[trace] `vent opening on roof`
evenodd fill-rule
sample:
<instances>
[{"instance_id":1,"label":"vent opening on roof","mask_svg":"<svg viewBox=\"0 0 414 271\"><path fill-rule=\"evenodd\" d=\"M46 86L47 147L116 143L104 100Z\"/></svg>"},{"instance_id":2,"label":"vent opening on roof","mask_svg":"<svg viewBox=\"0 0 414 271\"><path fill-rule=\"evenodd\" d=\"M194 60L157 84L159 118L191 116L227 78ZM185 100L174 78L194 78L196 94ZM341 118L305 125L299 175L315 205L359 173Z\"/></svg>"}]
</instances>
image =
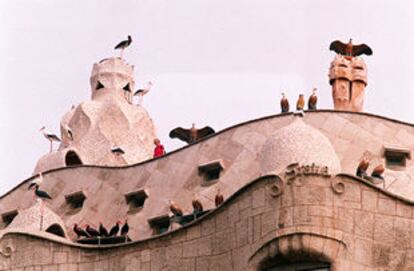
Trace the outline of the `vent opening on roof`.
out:
<instances>
[{"instance_id":1,"label":"vent opening on roof","mask_svg":"<svg viewBox=\"0 0 414 271\"><path fill-rule=\"evenodd\" d=\"M224 166L222 160L215 160L198 166L199 174L204 176L203 177L203 185L209 185L215 183L220 177L221 172L224 168Z\"/></svg>"},{"instance_id":2,"label":"vent opening on roof","mask_svg":"<svg viewBox=\"0 0 414 271\"><path fill-rule=\"evenodd\" d=\"M13 211L6 212L1 215L4 226L5 227L7 227L13 220L16 216L17 216L18 212L17 210L11 210Z\"/></svg>"},{"instance_id":3,"label":"vent opening on roof","mask_svg":"<svg viewBox=\"0 0 414 271\"><path fill-rule=\"evenodd\" d=\"M136 212L140 211L143 207L145 202L148 197L148 193L145 190L141 189L143 190L139 190L131 192L127 194L125 194L125 198L126 202L129 206L129 211L127 212Z\"/></svg>"},{"instance_id":4,"label":"vent opening on roof","mask_svg":"<svg viewBox=\"0 0 414 271\"><path fill-rule=\"evenodd\" d=\"M61 237L65 237L65 235L64 231L60 225L58 224L53 224L47 228L46 231L50 233Z\"/></svg>"},{"instance_id":5,"label":"vent opening on roof","mask_svg":"<svg viewBox=\"0 0 414 271\"><path fill-rule=\"evenodd\" d=\"M97 84L95 90L96 88L96 90L104 88L104 86L98 79Z\"/></svg>"},{"instance_id":6,"label":"vent opening on roof","mask_svg":"<svg viewBox=\"0 0 414 271\"><path fill-rule=\"evenodd\" d=\"M131 91L129 82L128 84L123 87L123 90L130 92Z\"/></svg>"},{"instance_id":7,"label":"vent opening on roof","mask_svg":"<svg viewBox=\"0 0 414 271\"><path fill-rule=\"evenodd\" d=\"M410 150L406 149L389 147L384 147L384 156L386 160L386 166L389 168L396 169L401 168L405 168L406 164L406 159L410 159L411 155Z\"/></svg>"},{"instance_id":8,"label":"vent opening on roof","mask_svg":"<svg viewBox=\"0 0 414 271\"><path fill-rule=\"evenodd\" d=\"M65 199L68 205L68 208L67 213L74 214L81 210L83 206L86 196L83 192L84 191L78 191L67 195L65 195Z\"/></svg>"},{"instance_id":9,"label":"vent opening on roof","mask_svg":"<svg viewBox=\"0 0 414 271\"><path fill-rule=\"evenodd\" d=\"M168 214L164 215L162 215L148 220L148 222L153 230L153 235L156 235L161 234L168 231L170 226L170 218Z\"/></svg>"},{"instance_id":10,"label":"vent opening on roof","mask_svg":"<svg viewBox=\"0 0 414 271\"><path fill-rule=\"evenodd\" d=\"M76 153L76 152L71 150L66 153L65 160L66 166L81 165L83 164L80 158Z\"/></svg>"}]
</instances>

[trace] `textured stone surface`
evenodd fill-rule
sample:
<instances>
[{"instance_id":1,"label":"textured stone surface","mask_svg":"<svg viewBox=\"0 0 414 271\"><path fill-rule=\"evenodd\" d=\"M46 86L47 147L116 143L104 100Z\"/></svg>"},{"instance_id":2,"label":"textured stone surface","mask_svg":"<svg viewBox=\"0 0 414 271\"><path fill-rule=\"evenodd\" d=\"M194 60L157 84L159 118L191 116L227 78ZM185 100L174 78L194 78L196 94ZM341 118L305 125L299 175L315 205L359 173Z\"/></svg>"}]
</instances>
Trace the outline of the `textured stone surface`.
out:
<instances>
[{"instance_id":1,"label":"textured stone surface","mask_svg":"<svg viewBox=\"0 0 414 271\"><path fill-rule=\"evenodd\" d=\"M328 138L316 129L304 123L302 119L298 117L290 124L278 130L270 136L263 146L261 153L261 162L260 166L262 175L268 174L272 172L280 172L293 163L298 163L302 165L310 165L313 163L322 166L327 166L331 172L340 172L341 168L339 160L333 147Z\"/></svg>"}]
</instances>

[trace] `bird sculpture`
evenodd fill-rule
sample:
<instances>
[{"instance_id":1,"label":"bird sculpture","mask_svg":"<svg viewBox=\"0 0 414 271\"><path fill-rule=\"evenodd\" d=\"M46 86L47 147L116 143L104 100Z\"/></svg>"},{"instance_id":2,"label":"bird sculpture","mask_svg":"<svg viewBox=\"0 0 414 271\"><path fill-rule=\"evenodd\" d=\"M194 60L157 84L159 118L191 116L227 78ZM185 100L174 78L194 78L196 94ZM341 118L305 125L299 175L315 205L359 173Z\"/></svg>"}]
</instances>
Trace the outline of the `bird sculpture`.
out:
<instances>
[{"instance_id":1,"label":"bird sculpture","mask_svg":"<svg viewBox=\"0 0 414 271\"><path fill-rule=\"evenodd\" d=\"M35 193L34 191L35 196L43 200L44 199L52 199L52 197L45 191L39 189L39 185L37 184L35 184Z\"/></svg>"},{"instance_id":2,"label":"bird sculpture","mask_svg":"<svg viewBox=\"0 0 414 271\"><path fill-rule=\"evenodd\" d=\"M122 225L121 232L121 236L126 236L128 234L129 230L129 226L127 222L127 220L126 218L123 227Z\"/></svg>"},{"instance_id":3,"label":"bird sculpture","mask_svg":"<svg viewBox=\"0 0 414 271\"><path fill-rule=\"evenodd\" d=\"M376 166L373 171L371 175L373 177L375 177L383 180L385 178L381 175L384 173L385 169L383 164L379 164L381 165Z\"/></svg>"},{"instance_id":4,"label":"bird sculpture","mask_svg":"<svg viewBox=\"0 0 414 271\"><path fill-rule=\"evenodd\" d=\"M77 235L78 240L80 237L86 237L86 238L90 237L90 236L86 231L82 229L75 223L73 227L73 230Z\"/></svg>"},{"instance_id":5,"label":"bird sculpture","mask_svg":"<svg viewBox=\"0 0 414 271\"><path fill-rule=\"evenodd\" d=\"M195 217L199 214L203 212L203 206L201 202L195 197L194 197L192 201L193 213L193 214Z\"/></svg>"},{"instance_id":6,"label":"bird sculpture","mask_svg":"<svg viewBox=\"0 0 414 271\"><path fill-rule=\"evenodd\" d=\"M316 94L317 88L314 88L312 91L312 95L309 97L308 102L308 109L311 110L316 110L317 108L317 96Z\"/></svg>"},{"instance_id":7,"label":"bird sculpture","mask_svg":"<svg viewBox=\"0 0 414 271\"><path fill-rule=\"evenodd\" d=\"M305 99L303 94L300 94L298 100L297 99L296 109L299 111L303 111L305 104Z\"/></svg>"},{"instance_id":8,"label":"bird sculpture","mask_svg":"<svg viewBox=\"0 0 414 271\"><path fill-rule=\"evenodd\" d=\"M351 38L347 44L346 44L338 40L334 41L331 43L329 48L331 51L335 51L336 53L344 56L348 59L351 59L352 57L359 56L363 54L370 55L374 54L372 50L368 45L364 44L354 45L352 44L352 40Z\"/></svg>"},{"instance_id":9,"label":"bird sculpture","mask_svg":"<svg viewBox=\"0 0 414 271\"><path fill-rule=\"evenodd\" d=\"M111 152L115 154L116 155L121 155L125 154L124 150L122 148L118 147L113 147L111 150Z\"/></svg>"},{"instance_id":10,"label":"bird sculpture","mask_svg":"<svg viewBox=\"0 0 414 271\"><path fill-rule=\"evenodd\" d=\"M102 222L100 222L99 229L99 235L102 237L108 237L109 235L108 231L107 230L104 226Z\"/></svg>"},{"instance_id":11,"label":"bird sculpture","mask_svg":"<svg viewBox=\"0 0 414 271\"><path fill-rule=\"evenodd\" d=\"M54 151L53 150L53 143L54 141L59 142L61 142L61 139L57 136L54 134L50 134L46 132L45 131L46 127L44 125L39 131L43 133L44 137L48 140L49 140L50 144L50 152Z\"/></svg>"},{"instance_id":12,"label":"bird sculpture","mask_svg":"<svg viewBox=\"0 0 414 271\"><path fill-rule=\"evenodd\" d=\"M183 216L183 212L181 208L175 203L171 200L170 201L170 207L169 207L171 212L172 212L175 217L179 217Z\"/></svg>"},{"instance_id":13,"label":"bird sculpture","mask_svg":"<svg viewBox=\"0 0 414 271\"><path fill-rule=\"evenodd\" d=\"M138 104L136 105L141 105L143 100L143 96L147 94L151 89L153 85L153 84L150 80L143 89L138 89L134 94L134 96L138 96L139 98Z\"/></svg>"},{"instance_id":14,"label":"bird sculpture","mask_svg":"<svg viewBox=\"0 0 414 271\"><path fill-rule=\"evenodd\" d=\"M100 233L95 229L91 227L89 226L91 225L86 225L86 228L85 229L88 234L92 237L96 237L100 236Z\"/></svg>"},{"instance_id":15,"label":"bird sculpture","mask_svg":"<svg viewBox=\"0 0 414 271\"><path fill-rule=\"evenodd\" d=\"M281 109L281 113L285 113L289 112L289 102L284 93L282 93L282 97L280 103Z\"/></svg>"},{"instance_id":16,"label":"bird sculpture","mask_svg":"<svg viewBox=\"0 0 414 271\"><path fill-rule=\"evenodd\" d=\"M118 234L120 227L119 228L120 221L117 221L116 223L111 229L109 233L109 236L112 237L116 236Z\"/></svg>"},{"instance_id":17,"label":"bird sculpture","mask_svg":"<svg viewBox=\"0 0 414 271\"><path fill-rule=\"evenodd\" d=\"M28 190L32 189L32 187L34 187L36 185L40 185L43 181L43 176L41 172L40 172L38 177L34 178L31 182L28 188Z\"/></svg>"},{"instance_id":18,"label":"bird sculpture","mask_svg":"<svg viewBox=\"0 0 414 271\"><path fill-rule=\"evenodd\" d=\"M220 189L217 189L217 192L215 198L215 206L217 207L223 203L224 202L224 198L222 194L220 193Z\"/></svg>"},{"instance_id":19,"label":"bird sculpture","mask_svg":"<svg viewBox=\"0 0 414 271\"><path fill-rule=\"evenodd\" d=\"M64 127L65 129L69 139L72 141L73 141L73 135L72 131L68 125L66 123Z\"/></svg>"},{"instance_id":20,"label":"bird sculpture","mask_svg":"<svg viewBox=\"0 0 414 271\"><path fill-rule=\"evenodd\" d=\"M368 175L366 173L370 163L368 159L367 158L363 158L363 159L359 164L357 168L356 174L357 176L362 178Z\"/></svg>"},{"instance_id":21,"label":"bird sculpture","mask_svg":"<svg viewBox=\"0 0 414 271\"><path fill-rule=\"evenodd\" d=\"M120 43L116 45L114 49L116 50L118 49L122 50L120 52L120 58L122 58L124 49L128 47L129 47L132 42L132 39L130 35L128 35L128 39L126 40L121 41Z\"/></svg>"},{"instance_id":22,"label":"bird sculpture","mask_svg":"<svg viewBox=\"0 0 414 271\"><path fill-rule=\"evenodd\" d=\"M195 124L193 123L191 128L187 129L180 127L174 129L169 133L170 138L177 138L190 144L200 139L208 136L215 133L215 132L211 127L207 126L203 127L205 128L199 129L195 128Z\"/></svg>"}]
</instances>

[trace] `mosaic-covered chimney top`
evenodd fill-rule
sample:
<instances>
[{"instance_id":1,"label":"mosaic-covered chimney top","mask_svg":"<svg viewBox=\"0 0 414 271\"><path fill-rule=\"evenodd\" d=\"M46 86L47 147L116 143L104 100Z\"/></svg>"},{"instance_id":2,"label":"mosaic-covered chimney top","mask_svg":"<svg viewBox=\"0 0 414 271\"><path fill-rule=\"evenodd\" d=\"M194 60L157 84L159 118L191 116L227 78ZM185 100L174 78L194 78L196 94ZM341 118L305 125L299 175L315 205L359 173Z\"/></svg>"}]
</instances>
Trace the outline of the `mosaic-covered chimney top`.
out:
<instances>
[{"instance_id":1,"label":"mosaic-covered chimney top","mask_svg":"<svg viewBox=\"0 0 414 271\"><path fill-rule=\"evenodd\" d=\"M136 163L152 158L153 141L156 136L155 125L143 106L135 104L133 100L133 93L135 89L134 67L121 58L108 58L94 64L90 78L91 90L91 100L72 107L62 118L60 126L62 141L57 151L53 151L40 158L34 171L36 173L55 168L82 164L112 166L118 166ZM125 153L113 152L116 148L120 149Z\"/></svg>"}]
</instances>

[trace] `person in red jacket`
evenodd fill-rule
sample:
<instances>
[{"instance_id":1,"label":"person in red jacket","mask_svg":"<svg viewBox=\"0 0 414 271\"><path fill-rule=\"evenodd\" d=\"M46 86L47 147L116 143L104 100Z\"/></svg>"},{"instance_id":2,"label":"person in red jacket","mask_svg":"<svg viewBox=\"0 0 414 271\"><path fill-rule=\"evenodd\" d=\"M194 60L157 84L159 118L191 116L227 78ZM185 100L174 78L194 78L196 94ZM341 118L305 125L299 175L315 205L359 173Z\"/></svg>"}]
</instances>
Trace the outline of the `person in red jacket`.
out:
<instances>
[{"instance_id":1,"label":"person in red jacket","mask_svg":"<svg viewBox=\"0 0 414 271\"><path fill-rule=\"evenodd\" d=\"M164 155L165 154L165 150L163 145L161 144L159 139L157 137L155 140L154 138L154 143L156 147L155 146L154 151L153 158L159 157Z\"/></svg>"}]
</instances>

